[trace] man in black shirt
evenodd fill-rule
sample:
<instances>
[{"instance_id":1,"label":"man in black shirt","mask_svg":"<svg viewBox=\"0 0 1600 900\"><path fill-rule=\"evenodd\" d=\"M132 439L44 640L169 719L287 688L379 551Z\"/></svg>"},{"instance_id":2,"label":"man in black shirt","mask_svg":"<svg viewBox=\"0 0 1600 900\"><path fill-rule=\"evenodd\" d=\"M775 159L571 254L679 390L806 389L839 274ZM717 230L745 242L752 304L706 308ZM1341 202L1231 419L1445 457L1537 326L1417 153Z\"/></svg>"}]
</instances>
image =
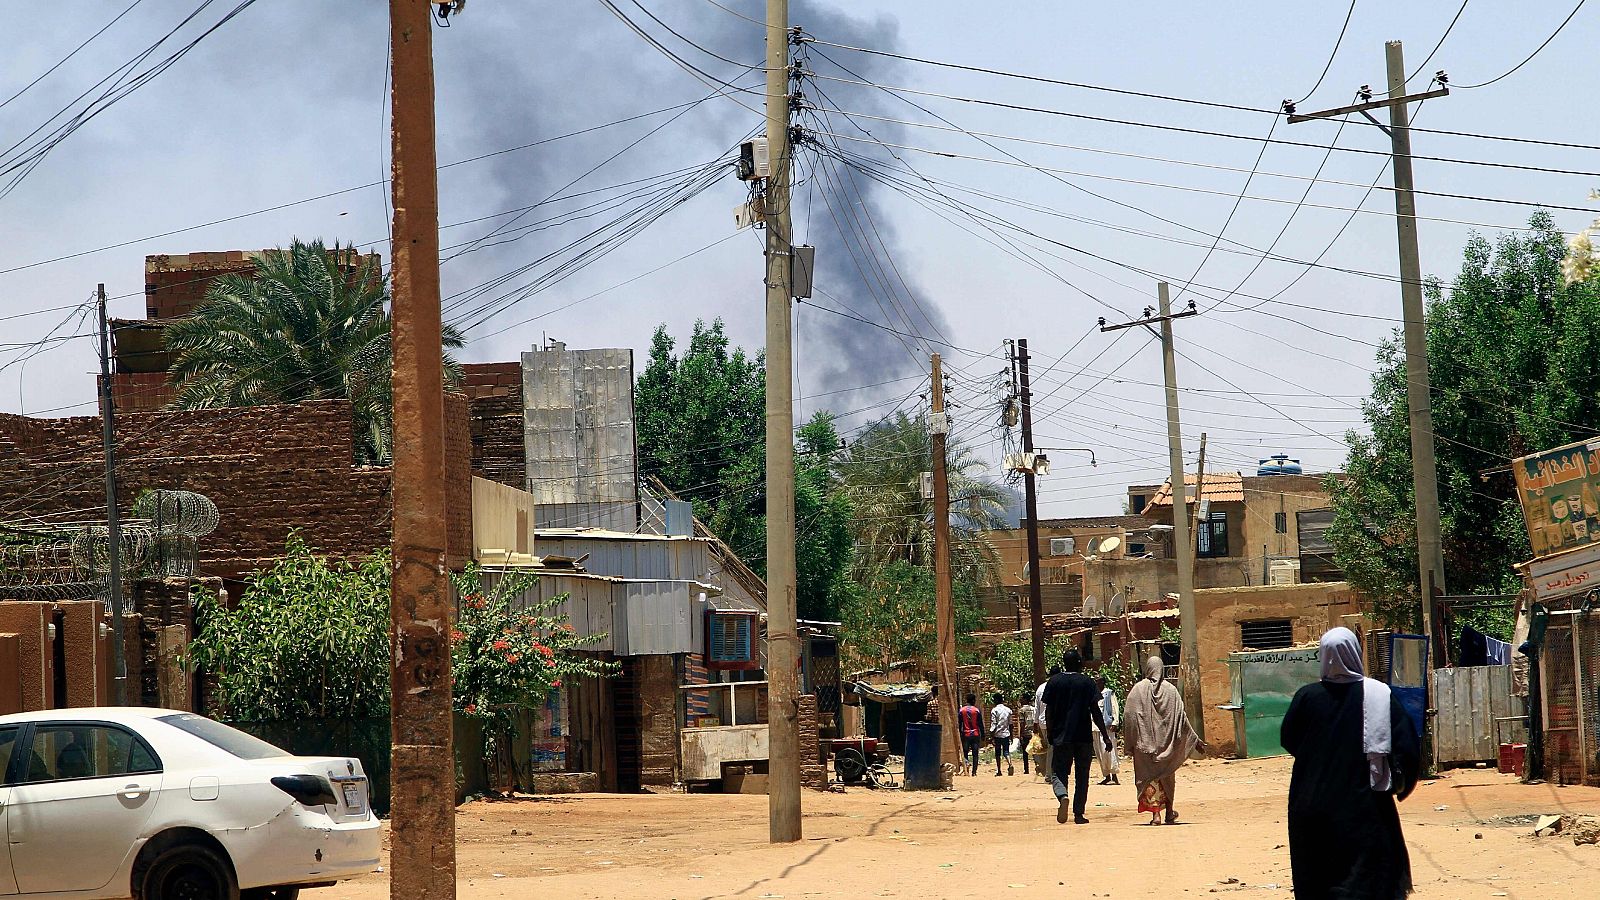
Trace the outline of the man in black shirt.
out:
<instances>
[{"instance_id":1,"label":"man in black shirt","mask_svg":"<svg viewBox=\"0 0 1600 900\"><path fill-rule=\"evenodd\" d=\"M1100 709L1100 693L1091 678L1082 672L1082 660L1078 650L1067 650L1062 659L1063 671L1050 679L1045 688L1043 698L1046 711L1047 736L1051 747L1051 784L1058 801L1057 823L1065 823L1068 815L1068 798L1066 784L1069 773L1074 777L1072 812L1076 824L1084 824L1088 821L1084 815L1089 781L1089 764L1094 755L1090 725L1091 720L1100 733L1100 738L1109 749L1112 743Z\"/></svg>"}]
</instances>

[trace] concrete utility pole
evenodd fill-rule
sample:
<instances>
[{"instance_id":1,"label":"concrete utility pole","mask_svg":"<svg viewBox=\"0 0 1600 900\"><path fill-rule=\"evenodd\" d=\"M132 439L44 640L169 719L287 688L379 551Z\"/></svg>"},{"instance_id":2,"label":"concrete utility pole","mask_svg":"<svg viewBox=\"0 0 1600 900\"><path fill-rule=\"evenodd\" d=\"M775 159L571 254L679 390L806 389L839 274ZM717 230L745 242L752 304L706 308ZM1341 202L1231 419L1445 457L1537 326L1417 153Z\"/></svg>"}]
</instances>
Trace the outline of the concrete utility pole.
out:
<instances>
[{"instance_id":1,"label":"concrete utility pole","mask_svg":"<svg viewBox=\"0 0 1600 900\"><path fill-rule=\"evenodd\" d=\"M956 679L955 627L950 562L949 492L947 462L948 417L945 412L941 356L935 352L931 357L932 382L930 427L934 505L934 558L937 636L940 681L938 714L941 725L941 758L943 763L955 765L960 759L959 736L957 726L959 686Z\"/></svg>"},{"instance_id":2,"label":"concrete utility pole","mask_svg":"<svg viewBox=\"0 0 1600 900\"><path fill-rule=\"evenodd\" d=\"M97 288L101 359L100 399L103 428L103 440L107 518L108 563L107 600L112 621L113 659L113 704L128 705L126 661L124 641L124 621L125 603L121 565L121 537L115 469L115 430L110 337L105 288L103 282Z\"/></svg>"},{"instance_id":3,"label":"concrete utility pole","mask_svg":"<svg viewBox=\"0 0 1600 900\"><path fill-rule=\"evenodd\" d=\"M766 126L771 172L763 199L766 221L766 471L769 724L769 836L772 843L795 842L802 838L798 726L799 650L797 642L794 498L793 397L791 286L793 253L790 208L791 149L789 140L790 98L788 0L768 0L766 44Z\"/></svg>"},{"instance_id":4,"label":"concrete utility pole","mask_svg":"<svg viewBox=\"0 0 1600 900\"><path fill-rule=\"evenodd\" d=\"M1174 545L1177 554L1176 571L1179 593L1181 639L1180 684L1187 715L1198 736L1205 740L1203 709L1201 699L1197 625L1193 591L1196 545L1190 528L1191 518L1183 459L1172 321L1198 314L1192 300L1186 310L1175 314L1171 312L1169 284L1162 282L1158 284L1159 314L1152 318L1148 306L1142 319L1110 326L1101 318L1100 329L1106 331L1141 326L1149 330L1151 324L1159 322L1162 346L1168 434Z\"/></svg>"},{"instance_id":5,"label":"concrete utility pole","mask_svg":"<svg viewBox=\"0 0 1600 900\"><path fill-rule=\"evenodd\" d=\"M391 722L392 738L392 809L391 896L400 900L448 900L455 897L455 785L449 632L455 614L453 592L447 571L442 356L433 64L431 47L433 4L427 0L390 0L392 83L392 165L393 521Z\"/></svg>"},{"instance_id":6,"label":"concrete utility pole","mask_svg":"<svg viewBox=\"0 0 1600 900\"><path fill-rule=\"evenodd\" d=\"M1408 421L1410 434L1423 629L1428 638L1430 666L1437 667L1443 655L1434 635L1434 598L1447 592L1443 560L1425 323L1408 108L1411 103L1449 95L1448 77L1442 70L1433 77L1439 87L1416 94L1405 94L1406 75L1401 41L1386 42L1388 96L1381 100L1371 100L1350 106L1304 114L1288 109L1290 124L1359 113L1390 136L1407 376ZM1371 115L1370 110L1387 107L1390 122L1386 128Z\"/></svg>"},{"instance_id":7,"label":"concrete utility pole","mask_svg":"<svg viewBox=\"0 0 1600 900\"><path fill-rule=\"evenodd\" d=\"M1044 680L1046 667L1038 529L1036 475L1032 461L1024 469L1026 531L1029 580L1031 646L1034 682L1038 684ZM1034 453L1032 426L1031 393L1027 339L1018 339L1016 343L1018 374L1020 390L1022 439L1025 458Z\"/></svg>"}]
</instances>

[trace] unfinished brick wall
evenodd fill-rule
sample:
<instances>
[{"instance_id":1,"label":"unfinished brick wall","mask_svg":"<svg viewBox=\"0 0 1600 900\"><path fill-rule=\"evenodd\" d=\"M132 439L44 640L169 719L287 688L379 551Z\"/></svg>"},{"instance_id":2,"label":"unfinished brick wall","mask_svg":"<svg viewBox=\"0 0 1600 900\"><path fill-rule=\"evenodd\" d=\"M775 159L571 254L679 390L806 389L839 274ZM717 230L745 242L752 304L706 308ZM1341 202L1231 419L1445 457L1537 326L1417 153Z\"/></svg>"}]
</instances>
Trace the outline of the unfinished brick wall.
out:
<instances>
[{"instance_id":1,"label":"unfinished brick wall","mask_svg":"<svg viewBox=\"0 0 1600 900\"><path fill-rule=\"evenodd\" d=\"M200 573L233 579L243 577L278 558L290 529L297 529L317 550L334 556L357 557L389 544L392 502L389 468L354 466L351 404L341 399L280 406L136 413L118 417L117 444L120 511L129 516L134 501L146 489L173 488L199 492L215 502L221 515L218 530L200 541ZM104 479L99 417L39 419L0 413L0 519L18 516L85 518L104 508ZM447 481L452 565L462 565L471 553L470 440L464 399L446 400Z\"/></svg>"},{"instance_id":2,"label":"unfinished brick wall","mask_svg":"<svg viewBox=\"0 0 1600 900\"><path fill-rule=\"evenodd\" d=\"M520 362L464 364L462 389L469 399L472 449L471 459L473 475L520 489L526 490L526 458L524 448L524 432L522 373Z\"/></svg>"},{"instance_id":3,"label":"unfinished brick wall","mask_svg":"<svg viewBox=\"0 0 1600 900\"><path fill-rule=\"evenodd\" d=\"M803 694L797 700L798 754L801 767L801 782L803 786L818 790L826 790L829 785L828 772L820 746L816 696L812 694Z\"/></svg>"},{"instance_id":4,"label":"unfinished brick wall","mask_svg":"<svg viewBox=\"0 0 1600 900\"><path fill-rule=\"evenodd\" d=\"M676 657L669 655L648 655L637 657L639 666L638 689L640 733L640 785L669 786L678 780L677 678Z\"/></svg>"}]
</instances>

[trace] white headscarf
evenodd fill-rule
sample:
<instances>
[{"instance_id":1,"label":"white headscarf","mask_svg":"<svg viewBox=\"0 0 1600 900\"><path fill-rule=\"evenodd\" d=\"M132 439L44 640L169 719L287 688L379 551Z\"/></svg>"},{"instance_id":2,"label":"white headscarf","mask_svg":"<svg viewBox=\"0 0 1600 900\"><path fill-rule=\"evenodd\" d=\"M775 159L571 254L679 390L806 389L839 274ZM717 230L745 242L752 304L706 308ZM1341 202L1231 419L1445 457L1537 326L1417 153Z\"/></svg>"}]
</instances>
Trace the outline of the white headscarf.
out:
<instances>
[{"instance_id":1,"label":"white headscarf","mask_svg":"<svg viewBox=\"0 0 1600 900\"><path fill-rule=\"evenodd\" d=\"M1369 764L1370 787L1375 791L1388 792L1392 784L1391 754L1392 750L1391 708L1390 689L1387 684L1365 677L1359 640L1349 628L1337 627L1325 632L1320 641L1319 654L1322 680L1334 683L1361 683L1363 692L1363 748Z\"/></svg>"}]
</instances>

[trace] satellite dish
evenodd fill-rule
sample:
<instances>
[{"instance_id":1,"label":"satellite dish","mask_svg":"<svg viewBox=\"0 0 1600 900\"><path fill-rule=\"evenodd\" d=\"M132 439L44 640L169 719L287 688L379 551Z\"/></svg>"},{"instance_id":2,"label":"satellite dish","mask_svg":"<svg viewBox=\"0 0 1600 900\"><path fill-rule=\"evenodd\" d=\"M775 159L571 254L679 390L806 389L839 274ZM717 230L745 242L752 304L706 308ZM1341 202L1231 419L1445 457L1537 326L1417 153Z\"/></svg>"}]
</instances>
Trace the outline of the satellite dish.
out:
<instances>
[{"instance_id":1,"label":"satellite dish","mask_svg":"<svg viewBox=\"0 0 1600 900\"><path fill-rule=\"evenodd\" d=\"M1112 536L1103 539L1099 545L1098 554L1108 554L1117 550L1123 543L1122 538L1116 536Z\"/></svg>"},{"instance_id":2,"label":"satellite dish","mask_svg":"<svg viewBox=\"0 0 1600 900\"><path fill-rule=\"evenodd\" d=\"M1108 613L1113 616L1120 616L1126 613L1126 605L1124 595L1120 592L1116 592L1110 599Z\"/></svg>"},{"instance_id":3,"label":"satellite dish","mask_svg":"<svg viewBox=\"0 0 1600 900\"><path fill-rule=\"evenodd\" d=\"M1095 617L1099 615L1100 607L1098 599L1092 596L1089 596L1084 599L1081 612L1084 617Z\"/></svg>"}]
</instances>

